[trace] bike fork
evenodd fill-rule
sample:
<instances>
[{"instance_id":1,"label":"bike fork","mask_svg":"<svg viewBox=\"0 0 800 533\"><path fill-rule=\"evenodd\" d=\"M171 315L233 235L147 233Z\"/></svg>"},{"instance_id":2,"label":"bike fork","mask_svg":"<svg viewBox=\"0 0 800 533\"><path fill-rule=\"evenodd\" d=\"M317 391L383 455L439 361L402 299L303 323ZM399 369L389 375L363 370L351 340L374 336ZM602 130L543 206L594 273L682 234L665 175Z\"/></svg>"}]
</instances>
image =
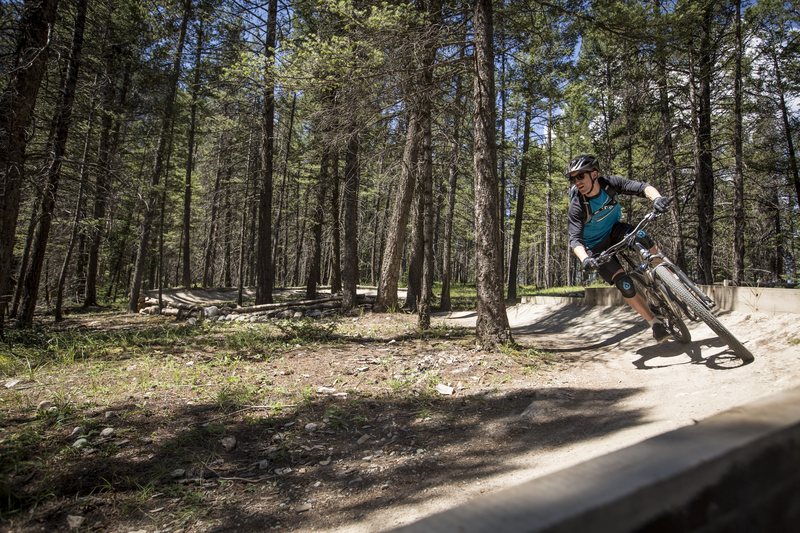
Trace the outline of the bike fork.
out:
<instances>
[{"instance_id":1,"label":"bike fork","mask_svg":"<svg viewBox=\"0 0 800 533\"><path fill-rule=\"evenodd\" d=\"M698 297L699 301L709 309L713 309L716 305L714 301L707 295L680 269L673 264L664 256L663 262L653 268L654 271L661 267L670 267L671 269L670 273L675 274L682 283L683 283Z\"/></svg>"}]
</instances>

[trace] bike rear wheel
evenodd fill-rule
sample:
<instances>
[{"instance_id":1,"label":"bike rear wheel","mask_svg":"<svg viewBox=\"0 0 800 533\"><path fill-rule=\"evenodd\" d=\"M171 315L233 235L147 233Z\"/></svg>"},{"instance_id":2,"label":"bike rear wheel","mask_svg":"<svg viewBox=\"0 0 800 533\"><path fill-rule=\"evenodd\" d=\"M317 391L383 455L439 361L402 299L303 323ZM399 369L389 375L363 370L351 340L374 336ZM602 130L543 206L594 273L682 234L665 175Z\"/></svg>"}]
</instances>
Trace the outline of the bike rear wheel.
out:
<instances>
[{"instance_id":1,"label":"bike rear wheel","mask_svg":"<svg viewBox=\"0 0 800 533\"><path fill-rule=\"evenodd\" d=\"M727 330L705 306L699 301L683 283L669 272L663 269L656 269L655 275L701 319L727 344L742 361L748 363L754 360L753 354L731 333Z\"/></svg>"}]
</instances>

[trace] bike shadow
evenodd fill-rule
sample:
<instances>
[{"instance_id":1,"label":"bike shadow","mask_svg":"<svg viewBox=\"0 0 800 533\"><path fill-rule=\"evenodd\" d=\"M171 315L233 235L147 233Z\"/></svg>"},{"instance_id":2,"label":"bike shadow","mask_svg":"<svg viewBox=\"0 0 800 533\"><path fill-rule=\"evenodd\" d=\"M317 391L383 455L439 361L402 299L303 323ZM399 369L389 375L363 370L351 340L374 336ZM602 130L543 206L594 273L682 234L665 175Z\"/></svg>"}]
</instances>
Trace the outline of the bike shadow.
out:
<instances>
[{"instance_id":1,"label":"bike shadow","mask_svg":"<svg viewBox=\"0 0 800 533\"><path fill-rule=\"evenodd\" d=\"M635 352L641 357L632 363L637 369L646 370L689 364L702 364L714 370L730 370L744 366L748 364L737 357L734 351L718 337L714 337L695 341L688 344L682 344L672 341L657 345L644 347ZM664 364L651 364L655 360L665 358L673 358L688 354L690 361L671 362ZM702 356L703 347L707 349L726 348L721 352L715 353L707 357Z\"/></svg>"}]
</instances>

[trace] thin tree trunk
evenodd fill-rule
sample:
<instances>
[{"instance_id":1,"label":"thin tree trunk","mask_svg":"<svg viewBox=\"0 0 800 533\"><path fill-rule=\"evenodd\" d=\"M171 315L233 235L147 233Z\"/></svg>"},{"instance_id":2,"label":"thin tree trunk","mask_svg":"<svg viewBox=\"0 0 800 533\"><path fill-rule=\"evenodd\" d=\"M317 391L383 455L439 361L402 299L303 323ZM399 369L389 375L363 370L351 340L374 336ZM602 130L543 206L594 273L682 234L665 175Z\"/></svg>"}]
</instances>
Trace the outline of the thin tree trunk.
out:
<instances>
[{"instance_id":1,"label":"thin tree trunk","mask_svg":"<svg viewBox=\"0 0 800 533\"><path fill-rule=\"evenodd\" d=\"M205 244L204 251L204 256L202 282L202 287L208 287L212 285L214 276L213 269L213 254L216 242L216 231L218 224L218 208L222 175L223 171L222 167L223 163L223 151L227 149L223 141L224 135L220 134L218 145L218 153L214 189L211 198L211 204L208 233Z\"/></svg>"},{"instance_id":2,"label":"thin tree trunk","mask_svg":"<svg viewBox=\"0 0 800 533\"><path fill-rule=\"evenodd\" d=\"M460 159L461 141L460 137L462 96L462 78L459 74L455 80L455 90L453 124L453 134L452 151L449 162L447 198L447 209L445 221L443 252L442 283L442 291L440 303L440 308L444 311L450 311L452 308L450 290L452 276L452 243L453 237L452 233L455 208L455 197ZM463 60L463 47L459 56Z\"/></svg>"},{"instance_id":3,"label":"thin tree trunk","mask_svg":"<svg viewBox=\"0 0 800 533\"><path fill-rule=\"evenodd\" d=\"M381 206L382 196L381 191L379 188L376 192L375 206L374 211L374 221L370 251L370 281L373 286L377 283L377 272L378 268L376 263L379 252L378 248L378 244L380 240L381 230Z\"/></svg>"},{"instance_id":4,"label":"thin tree trunk","mask_svg":"<svg viewBox=\"0 0 800 533\"><path fill-rule=\"evenodd\" d=\"M41 196L37 195L34 200L31 210L31 214L29 222L25 245L17 277L18 281L15 288L11 310L9 316L12 318L16 317L22 292L22 280L26 272L36 228L38 224Z\"/></svg>"},{"instance_id":5,"label":"thin tree trunk","mask_svg":"<svg viewBox=\"0 0 800 533\"><path fill-rule=\"evenodd\" d=\"M278 212L273 230L273 240L272 257L279 257L279 247L281 232L281 226L283 218L284 197L286 196L286 186L289 168L289 158L291 150L291 142L296 106L296 92L293 96L289 125L287 132L286 144L283 168L283 174L278 205ZM285 254L281 254L281 257L285 257Z\"/></svg>"},{"instance_id":6,"label":"thin tree trunk","mask_svg":"<svg viewBox=\"0 0 800 533\"><path fill-rule=\"evenodd\" d=\"M76 17L66 79L61 100L57 109L55 135L53 145L53 158L47 173L47 182L42 202L42 213L34 240L29 268L24 279L20 313L17 318L20 324L28 324L32 322L38 296L39 286L55 205L69 130L79 71L88 0L79 0L76 6Z\"/></svg>"},{"instance_id":7,"label":"thin tree trunk","mask_svg":"<svg viewBox=\"0 0 800 533\"><path fill-rule=\"evenodd\" d=\"M59 321L63 319L62 312L63 298L63 294L70 262L75 243L78 239L80 218L83 208L83 203L84 191L86 186L88 171L88 152L90 143L93 120L92 113L90 112L85 140L81 166L81 179L76 203L72 229L64 260L58 281L57 288L56 302L54 315L55 321ZM81 271L80 267L76 270Z\"/></svg>"},{"instance_id":8,"label":"thin tree trunk","mask_svg":"<svg viewBox=\"0 0 800 533\"><path fill-rule=\"evenodd\" d=\"M191 98L189 128L187 146L188 150L186 163L184 197L183 216L183 236L182 247L183 253L182 280L183 286L187 289L191 287L191 210L192 188L192 176L194 164L196 124L196 118L201 78L201 72L202 50L204 42L204 19L200 17L198 24L194 72L194 79L191 89Z\"/></svg>"},{"instance_id":9,"label":"thin tree trunk","mask_svg":"<svg viewBox=\"0 0 800 533\"><path fill-rule=\"evenodd\" d=\"M704 14L701 24L699 79L698 112L698 137L696 141L698 145L696 162L698 223L697 228L698 247L697 251L698 269L698 281L703 284L713 284L714 279L713 266L713 251L714 189L712 148L711 141L711 78L713 65L711 47L712 15L713 3L711 3Z\"/></svg>"},{"instance_id":10,"label":"thin tree trunk","mask_svg":"<svg viewBox=\"0 0 800 533\"><path fill-rule=\"evenodd\" d=\"M422 274L421 278L418 309L419 315L418 326L421 331L429 330L430 326L430 319L434 269L433 242L434 236L433 184L433 171L431 125L430 100L426 98L426 107L423 126L424 135L423 142L423 170L420 174L422 178L420 185L422 194L423 242Z\"/></svg>"},{"instance_id":11,"label":"thin tree trunk","mask_svg":"<svg viewBox=\"0 0 800 533\"><path fill-rule=\"evenodd\" d=\"M306 286L306 299L311 300L317 297L317 284L320 280L322 249L322 232L324 221L324 213L327 184L329 180L330 152L327 148L323 148L319 174L316 191L316 202L314 208L312 234L311 266L308 274Z\"/></svg>"},{"instance_id":12,"label":"thin tree trunk","mask_svg":"<svg viewBox=\"0 0 800 533\"><path fill-rule=\"evenodd\" d=\"M225 187L225 246L223 264L224 279L223 286L228 287L232 287L231 245L233 237L233 213L231 207L231 184L233 169L232 163L228 163Z\"/></svg>"},{"instance_id":13,"label":"thin tree trunk","mask_svg":"<svg viewBox=\"0 0 800 533\"><path fill-rule=\"evenodd\" d=\"M675 164L672 134L672 120L669 101L668 79L664 46L663 42L659 40L656 45L659 77L659 103L661 126L661 146L663 162L663 171L667 178L669 193L674 199L670 206L671 223L674 229L673 243L675 261L680 270L687 270L685 246L680 221L680 203L678 196L677 168ZM660 1L655 4L659 17L661 13Z\"/></svg>"},{"instance_id":14,"label":"thin tree trunk","mask_svg":"<svg viewBox=\"0 0 800 533\"><path fill-rule=\"evenodd\" d=\"M548 99L548 117L547 140L547 173L545 179L545 233L544 256L544 287L550 287L552 283L551 268L552 259L551 254L552 228L552 186L551 182L552 170L552 131L553 127L552 118L552 114L553 104L552 99Z\"/></svg>"},{"instance_id":15,"label":"thin tree trunk","mask_svg":"<svg viewBox=\"0 0 800 533\"><path fill-rule=\"evenodd\" d=\"M735 158L734 173L734 204L733 208L734 228L734 234L733 251L734 255L733 268L733 281L735 285L740 286L744 284L744 259L745 255L744 242L745 221L744 202L743 152L742 145L742 47L741 16L741 0L736 0L736 39L734 85L734 154Z\"/></svg>"},{"instance_id":16,"label":"thin tree trunk","mask_svg":"<svg viewBox=\"0 0 800 533\"><path fill-rule=\"evenodd\" d=\"M175 106L175 102L181 67L181 62L187 27L192 8L192 0L185 0L184 11L180 28L178 41L169 82L169 93L166 100L162 122L158 139L153 170L151 178L149 199L145 207L138 249L133 272L131 289L127 309L129 313L137 312L138 303L147 256L147 247L149 242L155 204L158 197L158 188L163 170L163 162L168 141L167 137L171 129Z\"/></svg>"},{"instance_id":17,"label":"thin tree trunk","mask_svg":"<svg viewBox=\"0 0 800 533\"><path fill-rule=\"evenodd\" d=\"M264 95L262 125L262 162L259 201L259 213L256 304L273 303L272 291L274 283L274 269L272 253L272 220L273 174L274 127L274 115L275 109L273 84L269 82L265 84ZM277 15L277 0L269 0L268 15L264 53L267 72L265 72L267 80L272 79L271 72L274 67L273 63L275 54Z\"/></svg>"},{"instance_id":18,"label":"thin tree trunk","mask_svg":"<svg viewBox=\"0 0 800 533\"><path fill-rule=\"evenodd\" d=\"M308 208L308 202L303 202L303 212L302 216L298 215L298 222L300 225L296 232L297 242L295 258L295 263L292 278L292 285L298 283L301 278L300 267L300 261L303 254L305 239L305 233ZM298 198L299 196L299 182L298 180Z\"/></svg>"},{"instance_id":19,"label":"thin tree trunk","mask_svg":"<svg viewBox=\"0 0 800 533\"><path fill-rule=\"evenodd\" d=\"M405 242L406 228L416 184L416 173L413 168L417 165L420 145L420 121L416 107L408 110L409 117L407 126L401 173L392 214L388 227L388 240L385 248L381 271L377 297L373 309L378 312L385 312L389 309L398 307L397 291L400 274L402 255Z\"/></svg>"},{"instance_id":20,"label":"thin tree trunk","mask_svg":"<svg viewBox=\"0 0 800 533\"><path fill-rule=\"evenodd\" d=\"M474 130L475 208L476 280L477 304L476 334L480 343L486 347L513 342L503 297L503 279L498 218L497 166L495 136L495 98L492 5L492 0L478 0L475 5L474 18L474 49L475 67L474 90Z\"/></svg>"},{"instance_id":21,"label":"thin tree trunk","mask_svg":"<svg viewBox=\"0 0 800 533\"><path fill-rule=\"evenodd\" d=\"M358 209L359 175L358 160L359 140L357 131L351 131L346 153L344 189L343 193L344 201L344 249L342 271L342 310L349 310L357 306L357 286L359 278L358 239Z\"/></svg>"},{"instance_id":22,"label":"thin tree trunk","mask_svg":"<svg viewBox=\"0 0 800 533\"><path fill-rule=\"evenodd\" d=\"M421 295L422 274L424 257L424 224L425 223L423 185L424 178L423 161L418 161L415 166L416 183L414 197L411 226L412 228L409 245L408 272L408 283L405 303L403 307L412 312L417 312L417 303ZM423 113L421 118L423 135L422 148L420 157L424 158L426 138L429 139L427 129L428 121Z\"/></svg>"},{"instance_id":23,"label":"thin tree trunk","mask_svg":"<svg viewBox=\"0 0 800 533\"><path fill-rule=\"evenodd\" d=\"M331 229L332 239L332 243L331 274L330 278L331 294L339 294L342 290L341 259L341 242L340 205L340 180L338 171L339 165L338 153L334 155L331 169L332 173L331 188L332 192L331 199L331 210L332 225Z\"/></svg>"},{"instance_id":24,"label":"thin tree trunk","mask_svg":"<svg viewBox=\"0 0 800 533\"><path fill-rule=\"evenodd\" d=\"M530 104L527 104L525 112L523 131L522 160L520 168L520 174L515 217L514 233L512 239L512 245L509 266L507 299L514 302L517 298L517 285L519 252L521 239L522 223L524 216L525 194L528 165L527 153L529 148L530 140L531 110Z\"/></svg>"},{"instance_id":25,"label":"thin tree trunk","mask_svg":"<svg viewBox=\"0 0 800 533\"><path fill-rule=\"evenodd\" d=\"M250 146L252 139L252 131L250 137L248 144L248 167L246 175L245 184L241 213L238 273L238 278L237 305L242 306L243 300L243 293L246 273L245 268L246 259L247 255L245 249L245 244L247 212L247 204L249 195L251 155Z\"/></svg>"}]
</instances>

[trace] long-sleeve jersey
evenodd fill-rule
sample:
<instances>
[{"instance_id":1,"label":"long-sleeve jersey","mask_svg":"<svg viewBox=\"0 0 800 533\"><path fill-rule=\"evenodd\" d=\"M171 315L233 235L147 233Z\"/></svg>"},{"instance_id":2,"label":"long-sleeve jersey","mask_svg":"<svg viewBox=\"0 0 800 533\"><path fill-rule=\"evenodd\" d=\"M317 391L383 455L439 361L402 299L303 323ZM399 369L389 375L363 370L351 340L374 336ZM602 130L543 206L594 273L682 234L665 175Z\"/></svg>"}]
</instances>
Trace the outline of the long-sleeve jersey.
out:
<instances>
[{"instance_id":1,"label":"long-sleeve jersey","mask_svg":"<svg viewBox=\"0 0 800 533\"><path fill-rule=\"evenodd\" d=\"M578 245L590 249L600 243L610 232L615 223L619 222L621 217L621 208L616 199L616 193L645 197L644 191L649 185L648 183L630 180L616 176L610 175L596 178L601 191L597 197L591 198L583 197L573 185L568 212L568 233L570 248L575 249Z\"/></svg>"}]
</instances>

